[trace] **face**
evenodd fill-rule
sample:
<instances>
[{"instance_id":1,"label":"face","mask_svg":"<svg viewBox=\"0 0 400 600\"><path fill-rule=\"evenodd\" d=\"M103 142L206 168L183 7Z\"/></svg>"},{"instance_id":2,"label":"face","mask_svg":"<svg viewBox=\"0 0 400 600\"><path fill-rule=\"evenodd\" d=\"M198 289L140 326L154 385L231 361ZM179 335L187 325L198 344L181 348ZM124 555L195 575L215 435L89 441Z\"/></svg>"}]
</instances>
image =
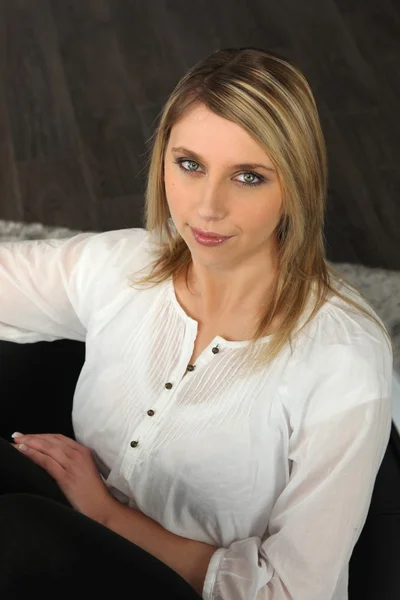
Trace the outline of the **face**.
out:
<instances>
[{"instance_id":1,"label":"face","mask_svg":"<svg viewBox=\"0 0 400 600\"><path fill-rule=\"evenodd\" d=\"M276 252L277 244L275 230L282 214L282 193L278 175L269 156L245 130L236 124L216 115L203 105L198 105L173 126L165 155L164 170L166 196L174 225L189 247L193 259L205 265L231 266L245 259L265 261L266 252ZM231 237L221 245L208 247L199 244L194 237L190 227ZM260 165L249 167L244 164Z\"/></svg>"}]
</instances>

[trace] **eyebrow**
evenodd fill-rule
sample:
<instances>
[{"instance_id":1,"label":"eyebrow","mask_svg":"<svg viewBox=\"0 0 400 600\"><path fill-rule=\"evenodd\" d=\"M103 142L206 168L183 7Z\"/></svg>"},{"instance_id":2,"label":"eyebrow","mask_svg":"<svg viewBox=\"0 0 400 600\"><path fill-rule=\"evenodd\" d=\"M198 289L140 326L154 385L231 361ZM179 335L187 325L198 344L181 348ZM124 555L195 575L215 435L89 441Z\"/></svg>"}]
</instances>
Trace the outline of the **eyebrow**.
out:
<instances>
[{"instance_id":1,"label":"eyebrow","mask_svg":"<svg viewBox=\"0 0 400 600\"><path fill-rule=\"evenodd\" d=\"M276 173L276 171L274 168L268 167L262 164L252 163L241 163L239 164L232 165L232 168L237 169L244 169L242 170L251 169L261 168L268 171ZM197 153L184 147L175 147L171 148L171 152L179 152L187 154L193 156L198 162L205 163L204 159Z\"/></svg>"}]
</instances>

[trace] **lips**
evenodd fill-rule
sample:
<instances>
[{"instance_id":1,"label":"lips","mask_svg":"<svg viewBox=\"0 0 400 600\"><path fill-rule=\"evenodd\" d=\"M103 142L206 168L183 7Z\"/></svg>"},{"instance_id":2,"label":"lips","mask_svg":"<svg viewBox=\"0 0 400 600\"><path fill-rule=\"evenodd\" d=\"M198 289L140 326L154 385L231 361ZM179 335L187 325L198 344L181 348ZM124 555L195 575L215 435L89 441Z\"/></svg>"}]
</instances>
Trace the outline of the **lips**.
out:
<instances>
[{"instance_id":1,"label":"lips","mask_svg":"<svg viewBox=\"0 0 400 600\"><path fill-rule=\"evenodd\" d=\"M203 237L205 237L215 239L226 239L233 236L226 236L218 234L207 232L194 228L191 229L196 232Z\"/></svg>"}]
</instances>

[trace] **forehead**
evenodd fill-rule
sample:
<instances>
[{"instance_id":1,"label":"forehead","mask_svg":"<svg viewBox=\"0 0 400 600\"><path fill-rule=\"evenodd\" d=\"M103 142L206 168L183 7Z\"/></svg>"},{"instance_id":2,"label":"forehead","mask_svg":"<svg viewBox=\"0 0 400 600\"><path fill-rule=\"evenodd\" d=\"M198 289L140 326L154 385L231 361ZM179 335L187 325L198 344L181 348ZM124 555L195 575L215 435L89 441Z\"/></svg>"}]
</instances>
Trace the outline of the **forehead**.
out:
<instances>
[{"instance_id":1,"label":"forehead","mask_svg":"<svg viewBox=\"0 0 400 600\"><path fill-rule=\"evenodd\" d=\"M200 134L203 132L212 133L217 129L219 134L226 134L233 135L235 132L237 135L248 136L247 132L239 125L214 113L204 105L197 105L185 113L172 127L171 134L178 135L186 132L190 132Z\"/></svg>"},{"instance_id":2,"label":"forehead","mask_svg":"<svg viewBox=\"0 0 400 600\"><path fill-rule=\"evenodd\" d=\"M272 166L272 162L268 158L268 154L248 132L238 124L215 114L203 105L197 105L185 114L173 125L167 147L183 146L205 156L219 158L224 157L228 163L235 162L242 159L260 160L262 159Z\"/></svg>"}]
</instances>

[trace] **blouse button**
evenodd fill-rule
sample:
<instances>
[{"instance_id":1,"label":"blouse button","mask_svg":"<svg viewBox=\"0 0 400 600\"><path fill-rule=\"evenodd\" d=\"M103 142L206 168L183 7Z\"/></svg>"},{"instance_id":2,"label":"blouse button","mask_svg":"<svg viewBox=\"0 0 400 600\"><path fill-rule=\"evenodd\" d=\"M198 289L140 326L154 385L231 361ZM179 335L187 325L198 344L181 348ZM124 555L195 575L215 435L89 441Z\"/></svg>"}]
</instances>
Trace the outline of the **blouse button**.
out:
<instances>
[{"instance_id":1,"label":"blouse button","mask_svg":"<svg viewBox=\"0 0 400 600\"><path fill-rule=\"evenodd\" d=\"M194 365L190 364L187 366L187 370L189 371L193 371L195 367Z\"/></svg>"},{"instance_id":2,"label":"blouse button","mask_svg":"<svg viewBox=\"0 0 400 600\"><path fill-rule=\"evenodd\" d=\"M169 382L168 381L165 385L165 388L170 389L172 388L173 384Z\"/></svg>"},{"instance_id":3,"label":"blouse button","mask_svg":"<svg viewBox=\"0 0 400 600\"><path fill-rule=\"evenodd\" d=\"M147 413L149 416L153 416L155 414L153 410L152 411L151 409L147 411Z\"/></svg>"},{"instance_id":4,"label":"blouse button","mask_svg":"<svg viewBox=\"0 0 400 600\"><path fill-rule=\"evenodd\" d=\"M137 441L131 441L130 446L133 448L137 447L138 443Z\"/></svg>"},{"instance_id":5,"label":"blouse button","mask_svg":"<svg viewBox=\"0 0 400 600\"><path fill-rule=\"evenodd\" d=\"M212 352L215 354L219 352L219 348L217 346L212 348Z\"/></svg>"}]
</instances>

